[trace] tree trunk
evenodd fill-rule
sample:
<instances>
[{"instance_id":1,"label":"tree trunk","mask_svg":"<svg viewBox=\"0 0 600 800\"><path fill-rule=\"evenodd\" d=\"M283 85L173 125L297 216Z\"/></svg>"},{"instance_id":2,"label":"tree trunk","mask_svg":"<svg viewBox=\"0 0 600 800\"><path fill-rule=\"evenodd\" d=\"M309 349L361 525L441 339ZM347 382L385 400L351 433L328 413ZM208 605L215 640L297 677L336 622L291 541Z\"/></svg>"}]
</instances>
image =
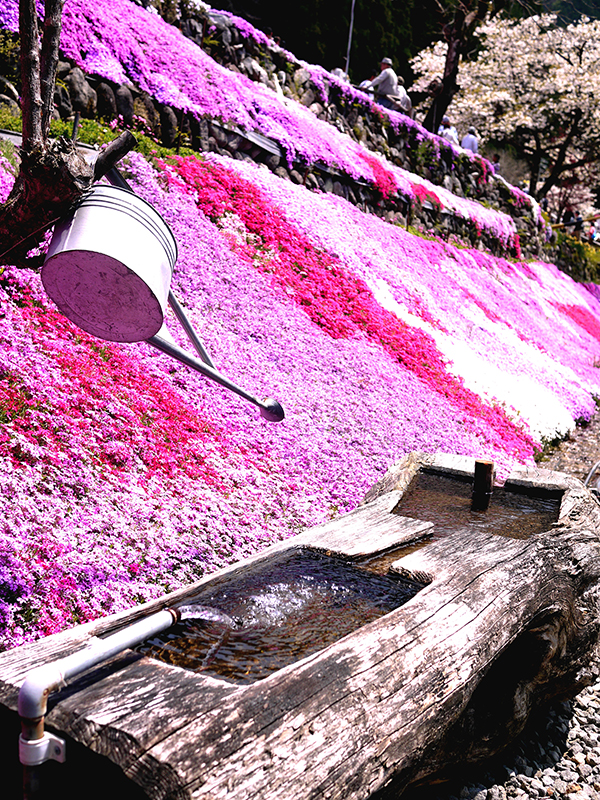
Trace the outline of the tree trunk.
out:
<instances>
[{"instance_id":1,"label":"tree trunk","mask_svg":"<svg viewBox=\"0 0 600 800\"><path fill-rule=\"evenodd\" d=\"M35 268L41 265L41 259L36 257L28 258L28 252L40 245L44 238L45 231L54 223L66 215L71 207L93 183L93 169L76 151L74 143L62 138L51 144L45 144L28 151L22 150L20 171L7 201L0 209L0 240L2 244L0 264L10 264L20 267Z\"/></svg>"},{"instance_id":2,"label":"tree trunk","mask_svg":"<svg viewBox=\"0 0 600 800\"><path fill-rule=\"evenodd\" d=\"M423 125L426 129L435 134L437 133L443 117L459 88L457 80L460 58L464 46L465 36L465 15L460 9L456 14L452 25L446 27L445 34L448 44L444 73L441 91L435 96L424 120Z\"/></svg>"},{"instance_id":3,"label":"tree trunk","mask_svg":"<svg viewBox=\"0 0 600 800\"><path fill-rule=\"evenodd\" d=\"M545 196L548 192L558 181L562 173L565 169L564 163L568 149L572 142L578 132L579 126L583 113L581 109L576 109L573 115L573 119L569 131L560 148L556 159L551 169L550 174L544 183L537 195L538 199ZM567 168L571 169L572 165Z\"/></svg>"},{"instance_id":4,"label":"tree trunk","mask_svg":"<svg viewBox=\"0 0 600 800\"><path fill-rule=\"evenodd\" d=\"M11 264L21 267L35 267L40 265L40 258L28 258L28 252L39 246L48 227L67 213L69 209L91 185L94 171L76 152L74 144L64 139L54 143L49 143L48 136L61 27L63 0L46 0L43 40L41 48L35 0L19 0L19 28L21 44L21 67L23 130L20 170L9 198L0 208L0 241L2 245L0 264Z\"/></svg>"},{"instance_id":5,"label":"tree trunk","mask_svg":"<svg viewBox=\"0 0 600 800\"><path fill-rule=\"evenodd\" d=\"M460 59L464 52L468 36L476 25L483 20L488 12L492 14L503 7L502 0L466 0L456 4L452 23L444 27L444 37L448 43L448 48L441 90L434 97L423 124L426 129L435 134L438 130L443 117L459 88L457 81Z\"/></svg>"},{"instance_id":6,"label":"tree trunk","mask_svg":"<svg viewBox=\"0 0 600 800\"><path fill-rule=\"evenodd\" d=\"M125 132L102 153L95 169L77 153L75 143L65 138L52 141L48 138L59 49L63 0L46 0L44 26L41 49L35 0L19 0L19 25L20 29L23 131L20 170L12 190L6 202L0 206L0 265L6 264L29 268L38 268L43 261L43 256L27 255L43 243L45 233L52 224L66 216L71 208L91 187L93 182L105 174L128 152L135 147L136 141L132 134Z\"/></svg>"}]
</instances>

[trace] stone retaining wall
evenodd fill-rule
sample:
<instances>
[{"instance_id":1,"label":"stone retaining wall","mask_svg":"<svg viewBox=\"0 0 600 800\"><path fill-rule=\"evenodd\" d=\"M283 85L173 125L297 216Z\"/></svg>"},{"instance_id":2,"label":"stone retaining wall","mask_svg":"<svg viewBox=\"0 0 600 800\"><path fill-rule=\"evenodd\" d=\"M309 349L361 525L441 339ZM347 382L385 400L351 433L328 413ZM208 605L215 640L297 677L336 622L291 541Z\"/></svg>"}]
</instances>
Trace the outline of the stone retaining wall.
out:
<instances>
[{"instance_id":1,"label":"stone retaining wall","mask_svg":"<svg viewBox=\"0 0 600 800\"><path fill-rule=\"evenodd\" d=\"M322 68L302 62L243 20L211 9L190 11L190 5L182 1L176 22L186 36L192 39L222 65L245 75L253 81L259 81L308 107L316 115L369 148L382 154L392 163L447 189L458 196L477 200L512 217L521 239L522 251L532 257L543 257L545 237L539 227L537 207L525 194L501 179L494 177L488 160L458 152L444 140L431 135L410 119L399 114L389 115L387 111L373 102L366 94L343 82ZM474 242L480 240L478 234L457 221L435 218L427 209L424 216L418 211L424 225L435 224L441 233L450 230ZM148 5L150 0L136 0L141 5ZM485 245L497 251L493 243L486 241ZM375 205L382 206L380 197Z\"/></svg>"},{"instance_id":2,"label":"stone retaining wall","mask_svg":"<svg viewBox=\"0 0 600 800\"><path fill-rule=\"evenodd\" d=\"M225 13L200 8L198 3L174 2L169 5L169 22L178 25L184 34L195 41L218 62L307 106L313 113L398 166L460 196L472 199L510 215L515 222L524 258L551 258L535 202L493 174L488 161L459 151L438 137L432 136L410 118L398 113L389 114L365 95L321 68L303 63L246 22ZM155 101L150 95L130 85L118 85L84 72L72 63L61 61L58 68L55 101L58 116L67 120L77 111L85 118L101 118L109 121L121 116L126 127L133 125L136 117L145 121L149 132L166 147L175 147L180 140L198 151L214 152L266 164L276 174L312 189L336 193L370 213L374 213L400 225L410 225L443 238L456 237L462 241L491 250L495 254L506 253L506 245L468 219L437 209L434 205L398 195L385 198L375 185L368 185L320 164L289 163L278 143L256 133L249 133L207 117L200 119ZM141 5L148 5L150 0L136 0Z\"/></svg>"}]
</instances>

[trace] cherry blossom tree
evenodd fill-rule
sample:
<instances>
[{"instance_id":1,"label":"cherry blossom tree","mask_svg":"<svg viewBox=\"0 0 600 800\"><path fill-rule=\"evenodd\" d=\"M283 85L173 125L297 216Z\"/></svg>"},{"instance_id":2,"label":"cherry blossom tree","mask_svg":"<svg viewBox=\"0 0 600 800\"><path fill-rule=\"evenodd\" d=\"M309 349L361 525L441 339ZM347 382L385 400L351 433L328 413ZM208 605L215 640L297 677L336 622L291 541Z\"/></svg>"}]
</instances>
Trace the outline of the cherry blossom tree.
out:
<instances>
[{"instance_id":1,"label":"cherry blossom tree","mask_svg":"<svg viewBox=\"0 0 600 800\"><path fill-rule=\"evenodd\" d=\"M530 175L529 190L534 197L541 198L564 183L588 182L600 179L600 111L598 101L600 94L600 22L585 18L565 27L558 26L554 15L540 15L518 21L499 18L489 19L476 31L482 47L475 59L460 63L460 90L449 107L454 121L463 129L474 124L483 139L494 145L510 148L527 163ZM421 91L443 72L447 54L446 44L440 42L419 54L413 61L413 68L420 77L413 88Z\"/></svg>"}]
</instances>

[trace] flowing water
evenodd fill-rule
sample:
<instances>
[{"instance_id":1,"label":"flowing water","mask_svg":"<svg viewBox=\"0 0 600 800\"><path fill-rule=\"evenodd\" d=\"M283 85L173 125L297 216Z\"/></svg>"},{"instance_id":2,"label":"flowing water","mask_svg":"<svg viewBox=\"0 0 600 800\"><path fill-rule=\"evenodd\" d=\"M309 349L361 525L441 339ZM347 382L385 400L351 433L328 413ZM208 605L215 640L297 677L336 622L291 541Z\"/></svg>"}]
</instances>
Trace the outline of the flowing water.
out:
<instances>
[{"instance_id":1,"label":"flowing water","mask_svg":"<svg viewBox=\"0 0 600 800\"><path fill-rule=\"evenodd\" d=\"M184 619L168 630L137 648L139 652L193 671L203 671L242 684L251 683L319 650L360 627L400 606L416 594L423 586L406 580L370 574L341 560L327 557L305 549L271 559L258 567L228 579L226 583L204 591L182 609Z\"/></svg>"}]
</instances>

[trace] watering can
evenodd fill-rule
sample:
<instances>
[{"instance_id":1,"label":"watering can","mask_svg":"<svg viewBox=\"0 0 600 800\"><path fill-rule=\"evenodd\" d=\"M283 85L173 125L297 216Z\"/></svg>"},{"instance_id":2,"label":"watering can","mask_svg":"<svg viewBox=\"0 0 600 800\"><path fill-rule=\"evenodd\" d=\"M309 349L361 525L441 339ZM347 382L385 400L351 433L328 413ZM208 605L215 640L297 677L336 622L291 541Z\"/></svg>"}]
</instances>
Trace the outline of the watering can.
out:
<instances>
[{"instance_id":1,"label":"watering can","mask_svg":"<svg viewBox=\"0 0 600 800\"><path fill-rule=\"evenodd\" d=\"M283 407L274 399L260 400L231 381L218 371L170 288L171 279L177 256L177 244L168 224L152 206L134 193L119 172L114 167L106 176L112 185L95 184L77 205L69 217L56 225L41 274L45 290L63 314L85 331L105 340L120 342L145 341L259 407L263 418L269 421L281 421L284 417ZM176 345L163 327L167 303L171 306L198 355L192 355Z\"/></svg>"},{"instance_id":2,"label":"watering can","mask_svg":"<svg viewBox=\"0 0 600 800\"><path fill-rule=\"evenodd\" d=\"M102 339L119 342L142 341L158 333L162 325L173 270L177 256L177 243L168 225L149 203L134 194L116 186L96 184L79 203L71 216L56 226L41 274L45 289L64 314L84 330Z\"/></svg>"}]
</instances>

